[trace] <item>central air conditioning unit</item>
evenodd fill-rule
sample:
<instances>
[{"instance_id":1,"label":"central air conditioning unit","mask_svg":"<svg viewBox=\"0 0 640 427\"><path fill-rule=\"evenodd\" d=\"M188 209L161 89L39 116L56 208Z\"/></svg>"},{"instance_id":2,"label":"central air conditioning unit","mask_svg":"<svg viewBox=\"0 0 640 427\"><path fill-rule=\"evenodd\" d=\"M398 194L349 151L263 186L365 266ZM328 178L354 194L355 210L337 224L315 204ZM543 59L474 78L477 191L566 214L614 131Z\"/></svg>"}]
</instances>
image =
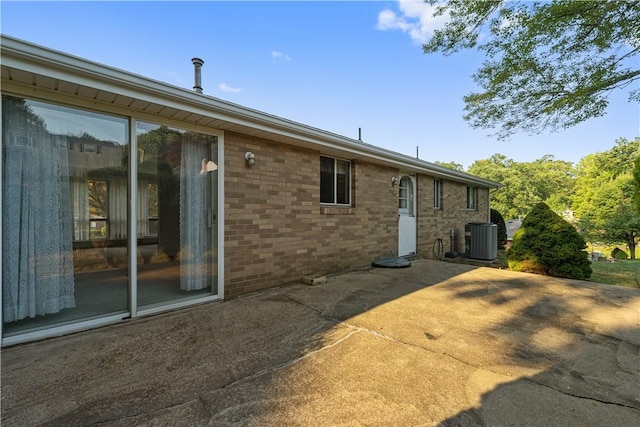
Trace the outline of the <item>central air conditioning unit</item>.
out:
<instances>
[{"instance_id":1,"label":"central air conditioning unit","mask_svg":"<svg viewBox=\"0 0 640 427\"><path fill-rule=\"evenodd\" d=\"M497 225L490 223L481 223L470 223L465 226L465 232L466 254L469 258L483 260L495 260L497 257Z\"/></svg>"}]
</instances>

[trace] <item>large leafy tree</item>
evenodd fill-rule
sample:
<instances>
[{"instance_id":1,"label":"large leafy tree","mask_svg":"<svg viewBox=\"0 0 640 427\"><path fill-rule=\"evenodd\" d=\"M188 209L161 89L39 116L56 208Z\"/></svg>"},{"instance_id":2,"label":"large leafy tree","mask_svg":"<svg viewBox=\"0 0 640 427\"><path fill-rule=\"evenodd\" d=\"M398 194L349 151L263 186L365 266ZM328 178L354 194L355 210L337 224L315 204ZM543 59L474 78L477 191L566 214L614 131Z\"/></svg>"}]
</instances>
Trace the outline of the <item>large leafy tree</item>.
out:
<instances>
[{"instance_id":1,"label":"large leafy tree","mask_svg":"<svg viewBox=\"0 0 640 427\"><path fill-rule=\"evenodd\" d=\"M555 130L567 128L591 118L604 115L608 102L608 96L612 91L624 88L640 78L639 62L636 56L640 53L640 1L591 1L557 0L542 2L487 0L481 1L459 0L426 0L436 6L435 16L446 16L450 19L443 28L435 31L432 38L422 46L425 53L441 52L447 55L463 49L476 47L486 52L486 59L473 77L481 90L465 97L465 118L475 128L499 129L496 136L505 138L517 132L538 133L546 129ZM640 89L629 90L629 99L633 102L640 102Z\"/></svg>"},{"instance_id":2,"label":"large leafy tree","mask_svg":"<svg viewBox=\"0 0 640 427\"><path fill-rule=\"evenodd\" d=\"M581 160L578 167L575 192L572 197L574 209L578 218L578 223L587 238L592 242L611 243L625 243L630 250L631 258L635 260L635 249L640 238L640 211L636 208L634 201L638 188L633 175L635 163L640 159L640 137L632 141L622 139L618 140L613 148L607 151L588 155Z\"/></svg>"},{"instance_id":3,"label":"large leafy tree","mask_svg":"<svg viewBox=\"0 0 640 427\"><path fill-rule=\"evenodd\" d=\"M504 186L496 192L491 194L491 206L500 211L505 218L512 219L521 216L526 216L533 206L540 202L544 202L555 211L561 212L569 207L569 196L572 192L575 179L573 166L570 162L555 160L550 154L531 162L517 162L501 154L494 154L491 158L477 161L470 166L468 172L500 183Z\"/></svg>"},{"instance_id":4,"label":"large leafy tree","mask_svg":"<svg viewBox=\"0 0 640 427\"><path fill-rule=\"evenodd\" d=\"M458 163L453 161L449 162L435 161L434 163L439 166L440 166L457 171L463 172L464 170L464 166Z\"/></svg>"},{"instance_id":5,"label":"large leafy tree","mask_svg":"<svg viewBox=\"0 0 640 427\"><path fill-rule=\"evenodd\" d=\"M640 156L634 161L634 169L633 174L635 186L635 193L634 197L636 204L636 210L640 215Z\"/></svg>"}]
</instances>

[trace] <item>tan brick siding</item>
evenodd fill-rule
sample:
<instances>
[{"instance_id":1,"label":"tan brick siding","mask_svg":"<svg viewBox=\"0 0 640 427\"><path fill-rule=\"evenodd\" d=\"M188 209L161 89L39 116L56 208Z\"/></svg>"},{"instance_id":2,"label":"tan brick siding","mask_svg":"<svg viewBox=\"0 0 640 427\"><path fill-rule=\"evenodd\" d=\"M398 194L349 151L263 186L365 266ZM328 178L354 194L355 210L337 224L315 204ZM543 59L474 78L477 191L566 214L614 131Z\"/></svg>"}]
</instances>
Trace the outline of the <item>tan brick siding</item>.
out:
<instances>
[{"instance_id":1,"label":"tan brick siding","mask_svg":"<svg viewBox=\"0 0 640 427\"><path fill-rule=\"evenodd\" d=\"M320 152L253 137L227 132L225 138L225 297L231 297L302 280L302 276L335 273L368 266L374 259L398 253L398 185L392 185L391 177L400 175L396 169L356 160L352 162L352 194L353 206L349 208L320 206ZM478 189L478 210L472 211L466 210L466 185L445 181L442 187L442 210L433 210L433 177L417 175L417 253L424 257L431 257L434 238L442 238L445 243L445 250L449 250L449 229L456 229L457 252L464 252L464 223L487 220L487 189ZM251 167L247 166L244 157L246 150L255 153L256 163Z\"/></svg>"},{"instance_id":2,"label":"tan brick siding","mask_svg":"<svg viewBox=\"0 0 640 427\"><path fill-rule=\"evenodd\" d=\"M391 186L392 169L358 161L352 162L353 208L322 207L319 202L320 180L320 152L232 133L225 133L225 296L230 297L301 280L304 275L329 274L366 266L378 257L397 252L397 187ZM247 166L243 156L247 150L255 154L257 163L252 167Z\"/></svg>"},{"instance_id":3,"label":"tan brick siding","mask_svg":"<svg viewBox=\"0 0 640 427\"><path fill-rule=\"evenodd\" d=\"M418 253L422 256L428 258L432 257L434 241L439 238L443 239L445 253L451 250L449 233L450 229L455 229L454 250L463 255L465 249L464 232L464 225L471 222L489 222L488 209L488 188L477 188L477 209L469 211L466 207L466 193L467 185L450 181L441 180L441 204L440 209L434 209L433 205L434 189L434 177L423 175L418 175L418 232L417 239Z\"/></svg>"}]
</instances>

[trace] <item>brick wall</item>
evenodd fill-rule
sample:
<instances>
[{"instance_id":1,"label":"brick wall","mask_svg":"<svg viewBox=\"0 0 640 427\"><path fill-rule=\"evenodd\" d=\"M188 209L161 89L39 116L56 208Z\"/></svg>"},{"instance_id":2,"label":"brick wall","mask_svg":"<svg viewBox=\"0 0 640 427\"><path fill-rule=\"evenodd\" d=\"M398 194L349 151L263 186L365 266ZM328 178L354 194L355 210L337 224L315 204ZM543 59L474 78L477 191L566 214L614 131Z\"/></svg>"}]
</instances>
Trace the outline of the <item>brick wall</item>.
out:
<instances>
[{"instance_id":1,"label":"brick wall","mask_svg":"<svg viewBox=\"0 0 640 427\"><path fill-rule=\"evenodd\" d=\"M488 189L482 188L477 188L477 210L470 210L466 209L466 193L467 185L450 181L441 180L441 209L433 209L434 177L418 174L417 184L418 204L418 234L417 239L418 253L423 257L432 258L434 241L438 238L443 239L445 253L450 251L450 240L449 233L450 229L455 229L454 250L463 255L465 249L464 234L464 225L471 222L488 222Z\"/></svg>"},{"instance_id":2,"label":"brick wall","mask_svg":"<svg viewBox=\"0 0 640 427\"><path fill-rule=\"evenodd\" d=\"M352 163L352 195L355 205L350 209L321 207L319 202L320 178L320 153L267 140L226 132L225 140L225 297L231 297L300 280L305 275L329 274L367 266L376 258L397 252L397 187L391 186L391 176L398 174L393 169L358 161ZM256 157L255 166L248 167L243 157L246 151L252 151Z\"/></svg>"},{"instance_id":3,"label":"brick wall","mask_svg":"<svg viewBox=\"0 0 640 427\"><path fill-rule=\"evenodd\" d=\"M391 177L399 175L398 170L361 161L352 161L352 208L324 207L320 205L320 152L228 132L225 140L225 297L232 297L272 287L301 281L303 276L336 273L369 266L374 259L398 253L398 187L391 184ZM434 239L442 237L445 251L449 251L449 229L456 230L456 251L464 253L464 225L470 222L487 222L488 189L478 189L478 209L466 210L466 185L443 180L441 210L433 209L433 177L417 175L417 252L421 257L431 258ZM246 151L254 152L256 164L249 168L243 158Z\"/></svg>"}]
</instances>

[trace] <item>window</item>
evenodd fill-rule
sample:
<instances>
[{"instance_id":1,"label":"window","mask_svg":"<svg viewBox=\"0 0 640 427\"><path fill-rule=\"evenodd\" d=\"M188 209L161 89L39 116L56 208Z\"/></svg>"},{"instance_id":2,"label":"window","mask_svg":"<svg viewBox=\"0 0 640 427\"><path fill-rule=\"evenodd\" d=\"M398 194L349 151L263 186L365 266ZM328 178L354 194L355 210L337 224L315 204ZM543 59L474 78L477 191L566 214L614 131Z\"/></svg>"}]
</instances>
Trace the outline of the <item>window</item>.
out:
<instances>
[{"instance_id":1,"label":"window","mask_svg":"<svg viewBox=\"0 0 640 427\"><path fill-rule=\"evenodd\" d=\"M321 156L320 175L320 202L323 203L341 205L351 205L351 164L349 161Z\"/></svg>"},{"instance_id":2,"label":"window","mask_svg":"<svg viewBox=\"0 0 640 427\"><path fill-rule=\"evenodd\" d=\"M476 210L477 208L477 188L475 187L467 187L466 208L469 210Z\"/></svg>"},{"instance_id":3,"label":"window","mask_svg":"<svg viewBox=\"0 0 640 427\"><path fill-rule=\"evenodd\" d=\"M400 179L399 188L399 211L401 215L413 216L413 205L414 201L413 188L413 183L410 177L404 176Z\"/></svg>"},{"instance_id":4,"label":"window","mask_svg":"<svg viewBox=\"0 0 640 427\"><path fill-rule=\"evenodd\" d=\"M442 185L441 180L435 179L434 180L433 184L434 196L433 205L434 209L441 209L441 205Z\"/></svg>"}]
</instances>

